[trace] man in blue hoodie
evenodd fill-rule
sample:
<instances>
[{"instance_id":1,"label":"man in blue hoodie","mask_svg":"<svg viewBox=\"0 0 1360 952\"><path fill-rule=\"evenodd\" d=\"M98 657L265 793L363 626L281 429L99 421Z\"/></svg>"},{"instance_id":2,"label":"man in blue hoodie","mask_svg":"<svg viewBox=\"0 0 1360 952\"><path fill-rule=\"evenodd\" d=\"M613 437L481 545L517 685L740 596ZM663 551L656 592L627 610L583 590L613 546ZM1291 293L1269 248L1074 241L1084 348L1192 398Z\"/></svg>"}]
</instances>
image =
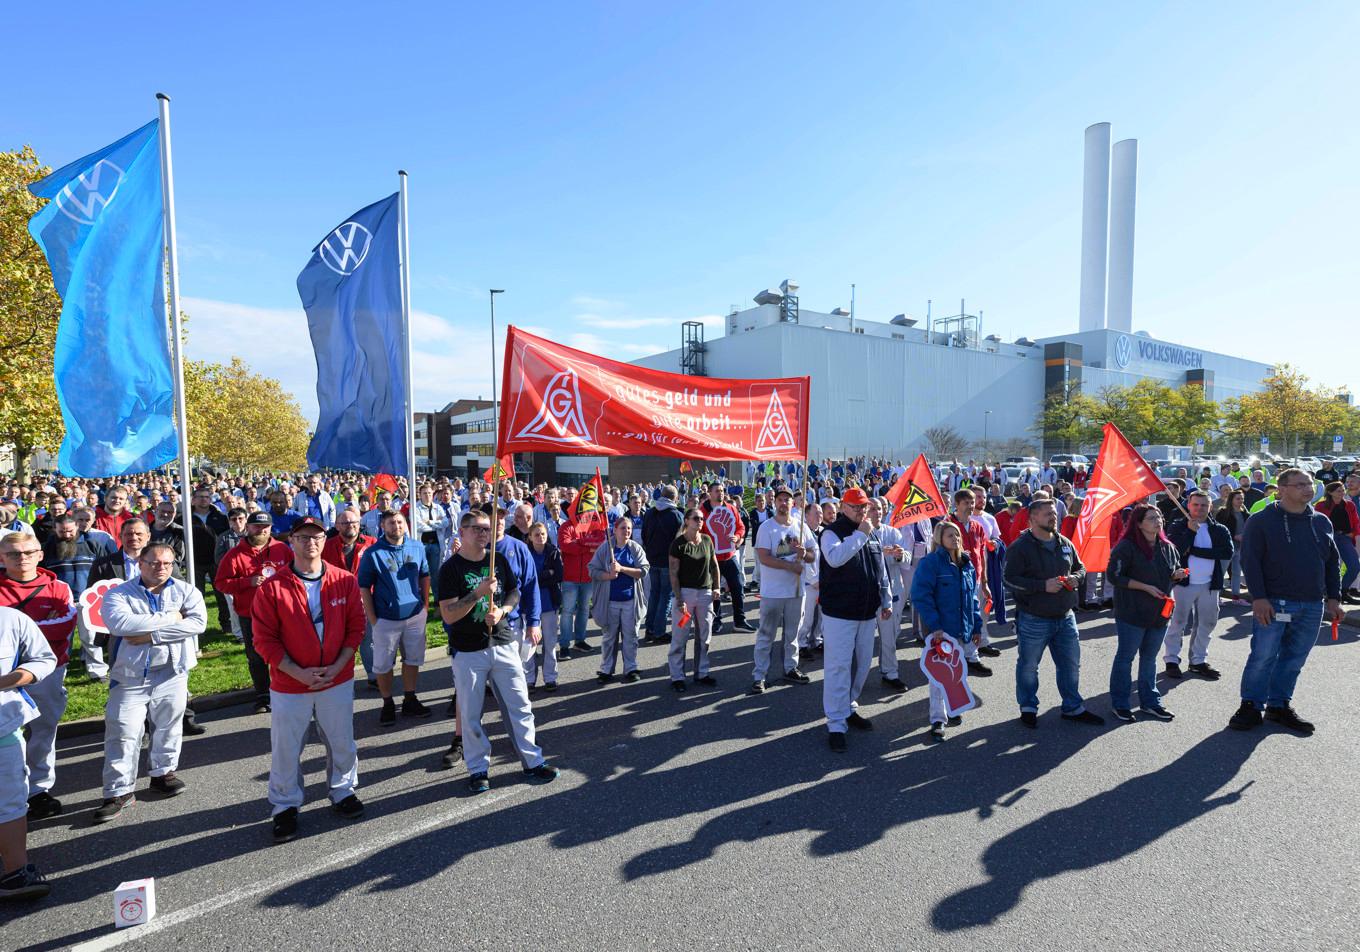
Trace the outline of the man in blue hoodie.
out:
<instances>
[{"instance_id":1,"label":"man in blue hoodie","mask_svg":"<svg viewBox=\"0 0 1360 952\"><path fill-rule=\"evenodd\" d=\"M1312 508L1315 481L1304 471L1290 467L1277 474L1278 499L1248 520L1243 536L1241 563L1251 597L1254 620L1250 651L1241 682L1241 706L1228 723L1236 730L1251 730L1267 719L1305 735L1313 733L1314 725L1300 718L1290 705L1297 679L1318 636L1320 624L1340 617L1340 561L1330 520Z\"/></svg>"}]
</instances>

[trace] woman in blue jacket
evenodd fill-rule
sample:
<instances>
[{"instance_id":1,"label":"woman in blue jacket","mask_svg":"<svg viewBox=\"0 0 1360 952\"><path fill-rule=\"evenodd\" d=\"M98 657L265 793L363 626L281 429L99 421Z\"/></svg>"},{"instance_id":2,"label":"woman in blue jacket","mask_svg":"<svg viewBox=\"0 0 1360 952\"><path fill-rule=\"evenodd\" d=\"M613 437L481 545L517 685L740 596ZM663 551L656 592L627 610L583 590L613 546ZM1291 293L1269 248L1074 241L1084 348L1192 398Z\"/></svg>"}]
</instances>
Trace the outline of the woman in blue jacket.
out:
<instances>
[{"instance_id":1,"label":"woman in blue jacket","mask_svg":"<svg viewBox=\"0 0 1360 952\"><path fill-rule=\"evenodd\" d=\"M526 679L530 688L535 686L538 673L538 651L542 650L543 658L544 691L557 690L557 653L559 612L562 600L562 585L564 565L560 550L549 539L548 527L542 522L534 522L528 529L528 544L537 569L542 635L541 645L526 663Z\"/></svg>"},{"instance_id":2,"label":"woman in blue jacket","mask_svg":"<svg viewBox=\"0 0 1360 952\"><path fill-rule=\"evenodd\" d=\"M911 588L911 601L926 631L926 651L930 648L932 636L946 632L956 638L961 645L966 641L979 642L984 625L978 600L976 573L969 555L964 551L958 525L950 521L942 521L934 527L932 551L916 566ZM946 717L943 690L931 683L929 697L932 738L943 742ZM961 722L961 716L947 718L952 727Z\"/></svg>"}]
</instances>

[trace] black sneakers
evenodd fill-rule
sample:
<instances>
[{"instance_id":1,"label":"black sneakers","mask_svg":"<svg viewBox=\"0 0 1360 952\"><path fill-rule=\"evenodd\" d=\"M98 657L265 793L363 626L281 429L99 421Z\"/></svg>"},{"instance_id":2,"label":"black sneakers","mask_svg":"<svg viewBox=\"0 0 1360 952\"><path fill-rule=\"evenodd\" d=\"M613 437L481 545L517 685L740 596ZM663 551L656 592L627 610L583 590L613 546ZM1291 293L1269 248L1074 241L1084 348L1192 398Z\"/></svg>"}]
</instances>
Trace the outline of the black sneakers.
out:
<instances>
[{"instance_id":1,"label":"black sneakers","mask_svg":"<svg viewBox=\"0 0 1360 952\"><path fill-rule=\"evenodd\" d=\"M830 732L828 735L828 742L830 750L834 752L845 752L847 745L844 732Z\"/></svg>"},{"instance_id":2,"label":"black sneakers","mask_svg":"<svg viewBox=\"0 0 1360 952\"><path fill-rule=\"evenodd\" d=\"M993 675L992 669L980 661L968 661L967 668L969 677L989 677Z\"/></svg>"},{"instance_id":3,"label":"black sneakers","mask_svg":"<svg viewBox=\"0 0 1360 952\"><path fill-rule=\"evenodd\" d=\"M0 900L17 900L42 898L50 894L50 885L33 864L29 864L16 870L0 879Z\"/></svg>"},{"instance_id":4,"label":"black sneakers","mask_svg":"<svg viewBox=\"0 0 1360 952\"><path fill-rule=\"evenodd\" d=\"M848 726L864 731L872 730L873 726L871 721L857 712L852 712L847 719Z\"/></svg>"},{"instance_id":5,"label":"black sneakers","mask_svg":"<svg viewBox=\"0 0 1360 952\"><path fill-rule=\"evenodd\" d=\"M27 817L29 821L37 821L61 814L62 810L62 805L60 801L53 797L46 791L41 791L28 799L28 806Z\"/></svg>"},{"instance_id":6,"label":"black sneakers","mask_svg":"<svg viewBox=\"0 0 1360 952\"><path fill-rule=\"evenodd\" d=\"M276 844L286 843L294 839L297 834L297 823L298 809L291 807L273 816L272 829L273 839Z\"/></svg>"},{"instance_id":7,"label":"black sneakers","mask_svg":"<svg viewBox=\"0 0 1360 952\"><path fill-rule=\"evenodd\" d=\"M1169 662L1165 666L1165 673L1167 677L1175 679L1180 679L1184 676L1179 663Z\"/></svg>"},{"instance_id":8,"label":"black sneakers","mask_svg":"<svg viewBox=\"0 0 1360 952\"><path fill-rule=\"evenodd\" d=\"M883 686L897 692L905 691L907 687L901 678L896 678L882 677L881 682Z\"/></svg>"},{"instance_id":9,"label":"black sneakers","mask_svg":"<svg viewBox=\"0 0 1360 952\"><path fill-rule=\"evenodd\" d=\"M636 670L625 673L621 679L625 683L635 683L641 680L641 674Z\"/></svg>"},{"instance_id":10,"label":"black sneakers","mask_svg":"<svg viewBox=\"0 0 1360 952\"><path fill-rule=\"evenodd\" d=\"M401 711L402 717L423 718L427 718L431 716L431 712L429 708L422 703L413 692L404 696Z\"/></svg>"},{"instance_id":11,"label":"black sneakers","mask_svg":"<svg viewBox=\"0 0 1360 952\"><path fill-rule=\"evenodd\" d=\"M752 683L751 687L749 689L748 693L755 695L763 694L765 691L765 684L763 680L759 680Z\"/></svg>"},{"instance_id":12,"label":"black sneakers","mask_svg":"<svg viewBox=\"0 0 1360 952\"><path fill-rule=\"evenodd\" d=\"M1112 715L1118 721L1126 723L1131 723L1137 721L1131 709L1127 708L1112 708Z\"/></svg>"},{"instance_id":13,"label":"black sneakers","mask_svg":"<svg viewBox=\"0 0 1360 952\"><path fill-rule=\"evenodd\" d=\"M683 693L687 690L687 686L684 680L679 680L677 681L672 681L671 684L672 690L678 693Z\"/></svg>"},{"instance_id":14,"label":"black sneakers","mask_svg":"<svg viewBox=\"0 0 1360 952\"><path fill-rule=\"evenodd\" d=\"M559 773L558 769L544 763L535 767L525 769L524 773L528 778L545 783L553 781L558 777Z\"/></svg>"},{"instance_id":15,"label":"black sneakers","mask_svg":"<svg viewBox=\"0 0 1360 952\"><path fill-rule=\"evenodd\" d=\"M784 680L799 684L809 684L812 679L797 668L790 670L784 674Z\"/></svg>"},{"instance_id":16,"label":"black sneakers","mask_svg":"<svg viewBox=\"0 0 1360 952\"><path fill-rule=\"evenodd\" d=\"M1229 727L1236 730L1243 731L1252 729L1260 725L1263 721L1263 716L1251 701L1243 700L1238 710L1229 720Z\"/></svg>"},{"instance_id":17,"label":"black sneakers","mask_svg":"<svg viewBox=\"0 0 1360 952\"><path fill-rule=\"evenodd\" d=\"M937 742L943 742L945 738L944 722L933 722L930 727L930 735L933 740Z\"/></svg>"},{"instance_id":18,"label":"black sneakers","mask_svg":"<svg viewBox=\"0 0 1360 952\"><path fill-rule=\"evenodd\" d=\"M1269 706L1265 708L1264 718L1301 734L1310 735L1314 732L1315 728L1313 724L1300 718L1290 705L1277 707Z\"/></svg>"},{"instance_id":19,"label":"black sneakers","mask_svg":"<svg viewBox=\"0 0 1360 952\"><path fill-rule=\"evenodd\" d=\"M1160 721L1168 722L1173 720L1175 716L1173 713L1161 706L1141 706L1140 713Z\"/></svg>"},{"instance_id":20,"label":"black sneakers","mask_svg":"<svg viewBox=\"0 0 1360 952\"><path fill-rule=\"evenodd\" d=\"M354 794L350 794L341 801L332 805L333 810L345 819L352 820L361 818L364 813L364 806L361 800Z\"/></svg>"},{"instance_id":21,"label":"black sneakers","mask_svg":"<svg viewBox=\"0 0 1360 952\"><path fill-rule=\"evenodd\" d=\"M959 726L962 722L962 715L956 715L948 717L947 722L948 726L954 727L955 726Z\"/></svg>"},{"instance_id":22,"label":"black sneakers","mask_svg":"<svg viewBox=\"0 0 1360 952\"><path fill-rule=\"evenodd\" d=\"M379 727L390 727L394 725L396 721L396 709L394 700L390 697L384 698L382 707L379 718Z\"/></svg>"},{"instance_id":23,"label":"black sneakers","mask_svg":"<svg viewBox=\"0 0 1360 952\"><path fill-rule=\"evenodd\" d=\"M168 797L176 796L186 788L186 784L172 771L158 777L150 778L150 789L158 793Z\"/></svg>"},{"instance_id":24,"label":"black sneakers","mask_svg":"<svg viewBox=\"0 0 1360 952\"><path fill-rule=\"evenodd\" d=\"M753 633L757 631L757 629L744 619L733 624L733 631Z\"/></svg>"},{"instance_id":25,"label":"black sneakers","mask_svg":"<svg viewBox=\"0 0 1360 952\"><path fill-rule=\"evenodd\" d=\"M136 803L133 791L125 794L105 799L100 807L96 808L92 818L94 823L99 824L105 823L114 819L126 809L130 808Z\"/></svg>"},{"instance_id":26,"label":"black sneakers","mask_svg":"<svg viewBox=\"0 0 1360 952\"><path fill-rule=\"evenodd\" d=\"M1217 670L1213 668L1206 662L1189 664L1188 671L1191 673L1210 681L1215 681L1221 679L1221 673Z\"/></svg>"},{"instance_id":27,"label":"black sneakers","mask_svg":"<svg viewBox=\"0 0 1360 952\"><path fill-rule=\"evenodd\" d=\"M442 764L445 769L450 769L456 766L463 756L463 749L461 738L455 737L450 747L442 756Z\"/></svg>"},{"instance_id":28,"label":"black sneakers","mask_svg":"<svg viewBox=\"0 0 1360 952\"><path fill-rule=\"evenodd\" d=\"M716 686L718 682L715 676L709 675L695 678L695 683L710 687Z\"/></svg>"},{"instance_id":29,"label":"black sneakers","mask_svg":"<svg viewBox=\"0 0 1360 952\"><path fill-rule=\"evenodd\" d=\"M978 647L978 654L985 657L999 657L1001 653L1000 649L990 645L986 645Z\"/></svg>"},{"instance_id":30,"label":"black sneakers","mask_svg":"<svg viewBox=\"0 0 1360 952\"><path fill-rule=\"evenodd\" d=\"M1104 719L1088 710L1083 710L1082 712L1075 714L1062 713L1061 717L1070 721L1092 725L1100 725L1104 724Z\"/></svg>"},{"instance_id":31,"label":"black sneakers","mask_svg":"<svg viewBox=\"0 0 1360 952\"><path fill-rule=\"evenodd\" d=\"M471 776L468 781L469 790L474 794L479 794L487 792L490 788L489 780L487 775L483 773Z\"/></svg>"},{"instance_id":32,"label":"black sneakers","mask_svg":"<svg viewBox=\"0 0 1360 952\"><path fill-rule=\"evenodd\" d=\"M1036 712L1024 711L1020 715L1020 720L1023 725L1030 728L1037 728L1037 716Z\"/></svg>"}]
</instances>

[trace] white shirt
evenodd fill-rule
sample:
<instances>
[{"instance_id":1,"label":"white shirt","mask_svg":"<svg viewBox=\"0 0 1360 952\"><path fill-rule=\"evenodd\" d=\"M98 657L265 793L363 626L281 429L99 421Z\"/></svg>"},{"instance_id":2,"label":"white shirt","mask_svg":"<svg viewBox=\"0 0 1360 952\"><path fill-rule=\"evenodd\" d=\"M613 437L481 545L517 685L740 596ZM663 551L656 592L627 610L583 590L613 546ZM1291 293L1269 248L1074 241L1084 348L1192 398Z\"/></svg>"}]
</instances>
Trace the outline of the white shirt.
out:
<instances>
[{"instance_id":1,"label":"white shirt","mask_svg":"<svg viewBox=\"0 0 1360 952\"><path fill-rule=\"evenodd\" d=\"M1211 579L1215 561L1192 555L1188 558L1189 578L1190 585L1208 585ZM1198 548L1210 548L1212 543L1207 524L1201 524L1196 532L1194 546Z\"/></svg>"},{"instance_id":2,"label":"white shirt","mask_svg":"<svg viewBox=\"0 0 1360 952\"><path fill-rule=\"evenodd\" d=\"M299 579L302 583L306 593L308 606L319 642L323 640L323 625L322 616L321 593L323 576L311 579L298 575Z\"/></svg>"},{"instance_id":3,"label":"white shirt","mask_svg":"<svg viewBox=\"0 0 1360 952\"><path fill-rule=\"evenodd\" d=\"M777 559L791 563L799 560L792 550L792 545L800 539L805 547L815 546L815 538L811 530L802 521L791 518L787 525L781 525L774 517L764 521L757 531L755 544L758 553L763 550ZM763 566L760 581L760 593L762 598L791 598L800 595L799 582L802 575Z\"/></svg>"}]
</instances>

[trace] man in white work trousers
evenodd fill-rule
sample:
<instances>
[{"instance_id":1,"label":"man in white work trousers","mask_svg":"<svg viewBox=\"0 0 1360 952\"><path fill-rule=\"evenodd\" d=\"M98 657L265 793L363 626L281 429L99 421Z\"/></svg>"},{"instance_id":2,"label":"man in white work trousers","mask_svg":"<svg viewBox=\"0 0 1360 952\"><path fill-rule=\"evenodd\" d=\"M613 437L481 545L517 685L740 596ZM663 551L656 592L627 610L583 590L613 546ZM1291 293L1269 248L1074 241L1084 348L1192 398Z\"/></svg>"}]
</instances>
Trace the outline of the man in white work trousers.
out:
<instances>
[{"instance_id":1,"label":"man in white work trousers","mask_svg":"<svg viewBox=\"0 0 1360 952\"><path fill-rule=\"evenodd\" d=\"M298 812L305 800L301 761L309 727L314 719L325 750L329 797L333 810L344 819L359 819L365 810L355 791L358 784L357 749L354 737L353 697L354 656L364 636L366 619L356 577L322 559L326 531L320 519L306 515L295 523L289 538L294 560L258 589L252 607L255 652L269 665L271 709L271 763L268 796L272 811L274 842L285 843L296 837Z\"/></svg>"},{"instance_id":2,"label":"man in white work trousers","mask_svg":"<svg viewBox=\"0 0 1360 952\"><path fill-rule=\"evenodd\" d=\"M776 491L774 517L763 519L756 533L756 555L758 564L764 564L764 571L759 577L760 603L760 622L754 649L753 682L749 693L764 693L777 631L781 632L780 675L793 684L807 684L811 680L798 667L799 657L797 638L802 619L801 577L805 563L816 558L815 537L802 519L794 520L791 516L793 493L789 488L782 486Z\"/></svg>"},{"instance_id":3,"label":"man in white work trousers","mask_svg":"<svg viewBox=\"0 0 1360 952\"><path fill-rule=\"evenodd\" d=\"M178 795L186 786L176 775L182 742L182 718L188 698L188 673L196 664L196 637L206 629L207 615L203 597L197 588L173 576L177 562L173 547L166 543L150 543L139 555L139 576L107 592L100 608L110 636L110 686L106 710L103 803L93 814L94 823L108 823L134 804L141 737L146 724L150 723L150 790L166 797Z\"/></svg>"},{"instance_id":4,"label":"man in white work trousers","mask_svg":"<svg viewBox=\"0 0 1360 952\"><path fill-rule=\"evenodd\" d=\"M872 723L856 711L857 699L865 683L872 660L878 620L891 618L891 591L880 542L873 535L873 525L866 516L870 499L860 487L852 487L843 494L836 519L824 529L820 542L819 595L825 641L823 701L831 751L844 752L847 726L862 730L872 729Z\"/></svg>"},{"instance_id":5,"label":"man in white work trousers","mask_svg":"<svg viewBox=\"0 0 1360 952\"><path fill-rule=\"evenodd\" d=\"M460 518L460 547L441 567L439 583L441 617L448 635L464 758L469 775L469 789L475 794L490 790L488 771L491 746L481 722L487 686L492 683L504 708L507 725L528 777L547 783L557 778L558 770L546 764L541 748L535 743L535 724L518 643L507 622L510 613L519 601L519 582L507 557L492 548L490 516L474 508ZM491 578L491 557L495 557L495 579ZM525 635L536 642L535 633Z\"/></svg>"}]
</instances>

